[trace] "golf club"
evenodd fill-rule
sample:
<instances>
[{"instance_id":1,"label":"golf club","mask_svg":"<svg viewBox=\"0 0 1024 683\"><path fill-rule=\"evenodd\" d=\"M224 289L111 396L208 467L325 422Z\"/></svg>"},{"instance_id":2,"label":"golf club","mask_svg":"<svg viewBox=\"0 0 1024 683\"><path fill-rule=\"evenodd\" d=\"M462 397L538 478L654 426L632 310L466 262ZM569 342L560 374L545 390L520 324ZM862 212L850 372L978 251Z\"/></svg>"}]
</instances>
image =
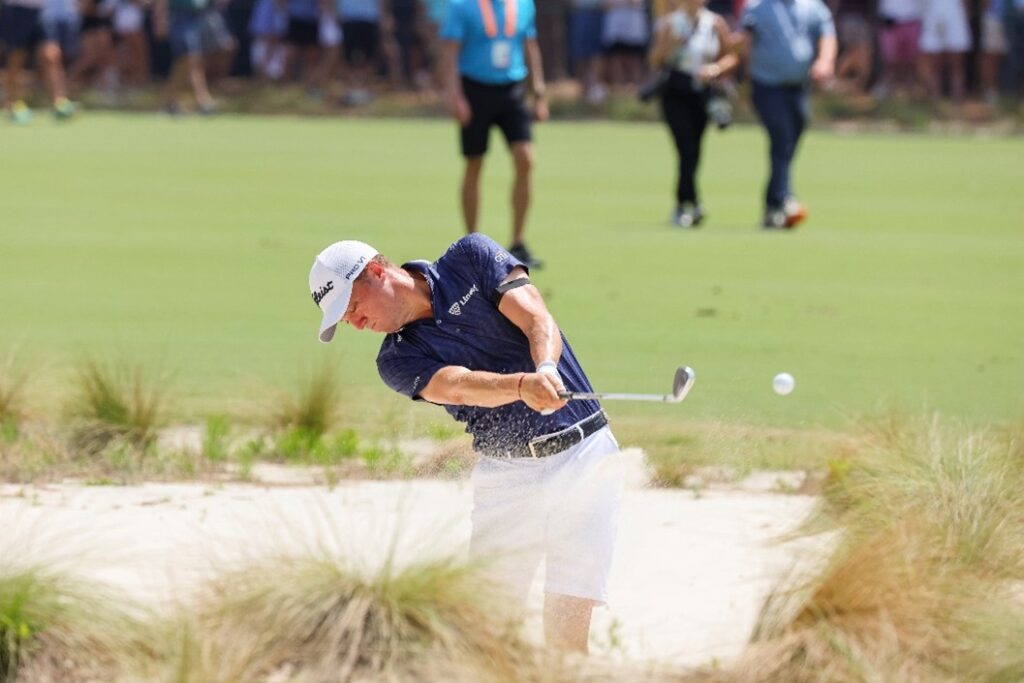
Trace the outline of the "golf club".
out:
<instances>
[{"instance_id":1,"label":"golf club","mask_svg":"<svg viewBox=\"0 0 1024 683\"><path fill-rule=\"evenodd\" d=\"M656 394L579 392L560 392L559 397L571 400L622 400L678 403L682 401L692 387L695 377L695 373L693 369L687 366L682 366L677 369L674 376L672 387L672 393L664 395Z\"/></svg>"}]
</instances>

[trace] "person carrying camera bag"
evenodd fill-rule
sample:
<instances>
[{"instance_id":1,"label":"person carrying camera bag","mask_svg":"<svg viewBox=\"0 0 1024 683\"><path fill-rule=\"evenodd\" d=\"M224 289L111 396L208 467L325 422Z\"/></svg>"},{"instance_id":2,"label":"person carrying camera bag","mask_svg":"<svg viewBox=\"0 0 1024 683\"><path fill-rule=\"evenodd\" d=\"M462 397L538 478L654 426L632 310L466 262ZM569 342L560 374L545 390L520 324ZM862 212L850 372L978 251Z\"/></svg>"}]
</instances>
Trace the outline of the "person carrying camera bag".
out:
<instances>
[{"instance_id":1,"label":"person carrying camera bag","mask_svg":"<svg viewBox=\"0 0 1024 683\"><path fill-rule=\"evenodd\" d=\"M723 18L705 8L706 0L670 0L673 9L659 20L649 58L651 65L660 69L658 79L639 94L643 100L659 96L664 118L671 132L678 156L678 173L676 189L676 205L671 216L671 224L685 228L697 227L705 216L698 199L696 180L703 134L710 118L721 128L728 126L732 115L729 104L719 86L724 76L738 66L738 56L734 53L727 23Z\"/></svg>"}]
</instances>

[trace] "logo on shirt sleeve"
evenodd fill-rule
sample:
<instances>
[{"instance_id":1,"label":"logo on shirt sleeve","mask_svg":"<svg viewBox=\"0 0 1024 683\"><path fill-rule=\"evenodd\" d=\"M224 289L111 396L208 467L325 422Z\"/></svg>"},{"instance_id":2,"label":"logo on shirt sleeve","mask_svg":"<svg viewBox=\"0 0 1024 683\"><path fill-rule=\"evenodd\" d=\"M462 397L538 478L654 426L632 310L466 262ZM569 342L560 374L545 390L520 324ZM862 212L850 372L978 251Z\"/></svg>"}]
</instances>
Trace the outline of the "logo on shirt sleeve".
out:
<instances>
[{"instance_id":1,"label":"logo on shirt sleeve","mask_svg":"<svg viewBox=\"0 0 1024 683\"><path fill-rule=\"evenodd\" d=\"M508 260L509 255L506 251L500 251L495 255L494 259L497 263L501 264Z\"/></svg>"}]
</instances>

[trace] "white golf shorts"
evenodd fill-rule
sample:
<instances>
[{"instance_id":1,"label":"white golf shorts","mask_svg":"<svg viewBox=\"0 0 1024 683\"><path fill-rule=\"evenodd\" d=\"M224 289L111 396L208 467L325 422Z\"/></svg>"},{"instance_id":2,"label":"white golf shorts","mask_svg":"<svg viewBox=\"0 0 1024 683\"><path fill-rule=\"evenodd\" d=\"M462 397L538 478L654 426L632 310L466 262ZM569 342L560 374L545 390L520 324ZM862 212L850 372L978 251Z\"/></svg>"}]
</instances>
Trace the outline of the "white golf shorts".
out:
<instances>
[{"instance_id":1,"label":"white golf shorts","mask_svg":"<svg viewBox=\"0 0 1024 683\"><path fill-rule=\"evenodd\" d=\"M616 456L620 448L607 425L566 451L544 458L520 458L508 459L481 457L473 471L474 499L470 556L482 560L495 579L501 582L515 599L525 602L531 583L541 561L545 561L545 592L588 599L600 604L607 602L607 586L616 534L623 482L621 464Z\"/></svg>"},{"instance_id":2,"label":"white golf shorts","mask_svg":"<svg viewBox=\"0 0 1024 683\"><path fill-rule=\"evenodd\" d=\"M959 0L938 0L931 4L923 16L919 47L922 52L931 54L943 52L968 52L972 46L972 40L965 12Z\"/></svg>"}]
</instances>

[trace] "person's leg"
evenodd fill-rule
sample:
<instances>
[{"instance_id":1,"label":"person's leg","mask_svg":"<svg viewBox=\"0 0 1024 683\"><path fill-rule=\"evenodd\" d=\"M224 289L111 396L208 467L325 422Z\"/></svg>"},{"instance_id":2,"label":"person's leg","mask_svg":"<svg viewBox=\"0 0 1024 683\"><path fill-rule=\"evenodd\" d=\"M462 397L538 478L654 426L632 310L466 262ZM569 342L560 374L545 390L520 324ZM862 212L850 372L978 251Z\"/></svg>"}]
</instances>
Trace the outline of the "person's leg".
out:
<instances>
[{"instance_id":1,"label":"person's leg","mask_svg":"<svg viewBox=\"0 0 1024 683\"><path fill-rule=\"evenodd\" d=\"M532 189L532 174L535 161L533 143L528 141L515 143L511 145L515 176L512 191L512 211L513 215L512 244L519 245L523 243L523 237L525 230L525 223L531 199Z\"/></svg>"},{"instance_id":2,"label":"person's leg","mask_svg":"<svg viewBox=\"0 0 1024 683\"><path fill-rule=\"evenodd\" d=\"M587 653L590 627L594 602L588 599L550 593L545 593L544 620L545 640L548 646L564 651Z\"/></svg>"},{"instance_id":3,"label":"person's leg","mask_svg":"<svg viewBox=\"0 0 1024 683\"><path fill-rule=\"evenodd\" d=\"M777 210L783 207L788 191L789 162L792 146L792 137L791 127L793 119L785 104L782 87L754 83L752 87L753 104L769 138L770 174L765 193L765 207L770 210Z\"/></svg>"},{"instance_id":4,"label":"person's leg","mask_svg":"<svg viewBox=\"0 0 1024 683\"><path fill-rule=\"evenodd\" d=\"M21 110L26 109L23 99L21 84L21 77L27 57L27 51L23 49L10 49L7 53L7 59L5 75L5 103L12 117L17 123L26 122L32 113L23 114Z\"/></svg>"},{"instance_id":5,"label":"person's leg","mask_svg":"<svg viewBox=\"0 0 1024 683\"><path fill-rule=\"evenodd\" d=\"M477 231L477 225L479 210L479 184L484 157L481 155L473 157L467 157L465 165L460 194L462 212L465 226L467 233L473 233Z\"/></svg>"},{"instance_id":6,"label":"person's leg","mask_svg":"<svg viewBox=\"0 0 1024 683\"><path fill-rule=\"evenodd\" d=\"M684 106L680 98L673 93L665 93L660 99L663 117L670 131L677 154L677 170L675 190L676 212L673 218L673 222L677 222L684 203L688 201L693 201L691 186L687 178L685 157L688 137L687 128L687 119Z\"/></svg>"},{"instance_id":7,"label":"person's leg","mask_svg":"<svg viewBox=\"0 0 1024 683\"><path fill-rule=\"evenodd\" d=\"M41 44L39 51L39 57L40 65L50 89L54 103L66 98L66 87L62 62L63 58L59 43L49 40Z\"/></svg>"},{"instance_id":8,"label":"person's leg","mask_svg":"<svg viewBox=\"0 0 1024 683\"><path fill-rule=\"evenodd\" d=\"M204 62L201 54L197 53L190 53L185 60L187 64L188 76L197 105L201 111L210 111L216 106L209 90L206 79Z\"/></svg>"}]
</instances>

